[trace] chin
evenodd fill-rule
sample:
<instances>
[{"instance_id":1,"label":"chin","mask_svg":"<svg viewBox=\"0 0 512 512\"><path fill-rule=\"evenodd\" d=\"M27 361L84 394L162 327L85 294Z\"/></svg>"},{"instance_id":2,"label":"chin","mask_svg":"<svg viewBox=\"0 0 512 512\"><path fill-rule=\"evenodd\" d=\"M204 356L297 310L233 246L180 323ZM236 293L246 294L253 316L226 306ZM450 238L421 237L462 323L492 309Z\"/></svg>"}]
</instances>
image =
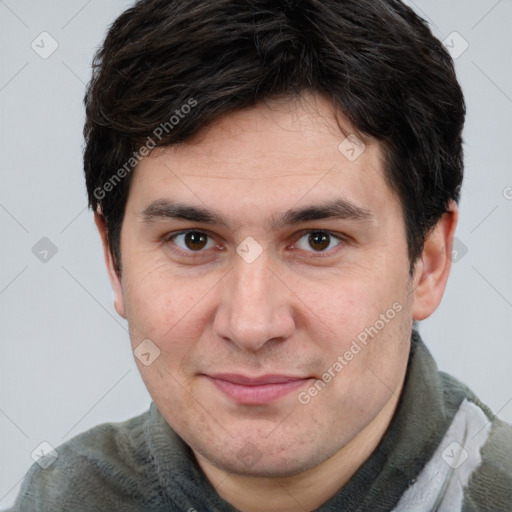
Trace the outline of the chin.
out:
<instances>
[{"instance_id":1,"label":"chin","mask_svg":"<svg viewBox=\"0 0 512 512\"><path fill-rule=\"evenodd\" d=\"M294 446L287 445L281 446L263 440L258 444L248 441L240 448L236 448L231 445L227 447L215 447L213 452L211 445L201 447L206 449L196 450L212 464L226 472L249 477L274 478L285 478L294 476L313 468L326 460L333 454L324 446L315 446L313 442L307 443L295 441ZM304 446L308 446L308 452L304 451ZM332 448L332 452L337 451Z\"/></svg>"}]
</instances>

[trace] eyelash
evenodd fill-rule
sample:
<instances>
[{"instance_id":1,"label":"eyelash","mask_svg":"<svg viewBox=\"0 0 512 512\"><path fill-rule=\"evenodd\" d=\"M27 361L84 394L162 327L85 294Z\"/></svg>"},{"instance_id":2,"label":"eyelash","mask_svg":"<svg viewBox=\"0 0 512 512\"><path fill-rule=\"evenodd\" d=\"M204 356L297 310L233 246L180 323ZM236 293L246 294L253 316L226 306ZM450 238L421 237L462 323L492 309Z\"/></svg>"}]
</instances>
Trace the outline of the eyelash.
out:
<instances>
[{"instance_id":1,"label":"eyelash","mask_svg":"<svg viewBox=\"0 0 512 512\"><path fill-rule=\"evenodd\" d=\"M318 251L310 250L312 251L301 250L301 251L315 254L313 257L320 257L331 256L333 251L341 245L347 243L347 238L341 235L327 230L315 229L311 229L300 232L293 245L297 244L304 236L315 233L326 234L333 238L339 242L335 247L324 251ZM169 234L162 239L165 244L173 242L176 237L190 233L195 233L205 235L210 239L213 240L213 238L208 232L195 229L189 229ZM190 258L202 257L208 249L204 250L192 251L190 250L186 251L180 248L173 243L172 251Z\"/></svg>"}]
</instances>

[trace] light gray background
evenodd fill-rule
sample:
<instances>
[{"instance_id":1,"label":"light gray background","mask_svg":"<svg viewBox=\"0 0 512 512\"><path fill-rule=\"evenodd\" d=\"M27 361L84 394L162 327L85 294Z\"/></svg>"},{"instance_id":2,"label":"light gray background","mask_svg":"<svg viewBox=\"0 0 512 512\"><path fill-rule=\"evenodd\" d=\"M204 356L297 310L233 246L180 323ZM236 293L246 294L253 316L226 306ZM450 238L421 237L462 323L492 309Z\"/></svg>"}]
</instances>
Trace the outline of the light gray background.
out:
<instances>
[{"instance_id":1,"label":"light gray background","mask_svg":"<svg viewBox=\"0 0 512 512\"><path fill-rule=\"evenodd\" d=\"M0 507L12 504L24 475L32 462L31 453L43 440L55 446L101 422L123 420L146 411L151 401L136 368L129 344L126 322L115 314L100 243L91 212L87 210L81 158L83 115L82 99L94 50L103 39L107 26L132 2L117 0L63 1L0 0L0 35L1 55L0 78L0 224L1 228L0 303ZM457 72L466 95L468 115L465 133L466 174L457 236L461 243L442 305L432 317L421 324L420 331L441 368L465 382L502 418L512 423L512 335L512 159L511 154L512 88L512 0L419 0L407 2L429 22L437 36L460 52L464 44L455 31L470 45L456 60ZM58 42L58 49L45 60L30 47L44 30ZM59 251L44 264L32 253L32 248L42 237L49 237Z\"/></svg>"}]
</instances>

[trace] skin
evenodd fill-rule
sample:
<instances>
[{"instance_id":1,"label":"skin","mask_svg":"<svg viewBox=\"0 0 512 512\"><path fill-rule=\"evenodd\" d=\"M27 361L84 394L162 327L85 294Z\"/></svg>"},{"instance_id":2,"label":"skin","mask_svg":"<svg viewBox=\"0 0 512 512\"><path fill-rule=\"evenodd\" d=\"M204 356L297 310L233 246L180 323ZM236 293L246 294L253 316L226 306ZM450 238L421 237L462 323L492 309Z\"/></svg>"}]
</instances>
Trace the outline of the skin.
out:
<instances>
[{"instance_id":1,"label":"skin","mask_svg":"<svg viewBox=\"0 0 512 512\"><path fill-rule=\"evenodd\" d=\"M223 498L243 512L313 510L333 496L365 461L379 443L395 410L405 376L413 320L425 319L437 308L444 291L450 268L451 247L458 216L455 202L427 237L422 257L416 262L414 276L410 277L404 221L398 199L384 181L381 149L377 141L367 141L365 152L352 162L337 148L345 138L336 121L337 117L346 134L355 133L348 121L320 96L306 94L299 100L280 100L226 116L186 143L154 151L140 163L134 172L121 233L122 278L115 273L101 211L94 216L102 239L117 312L129 321L132 349L148 338L160 349L160 356L147 367L136 360L143 379L157 407L173 429L190 445L202 470ZM266 405L239 404L225 395L204 375L222 372L250 375L283 374L309 378L298 389ZM273 227L269 219L289 209L317 205L340 197L372 212L368 220L323 219ZM299 392L307 391L349 349L356 336L376 322L396 302L402 308L334 378L305 405L298 401ZM141 213L158 198L216 210L226 226L179 219L159 218L146 223ZM235 250L248 236L256 240L263 251L253 263L247 263ZM197 229L210 237L204 248L198 248L184 237L167 238L186 229ZM344 239L328 238L327 248L309 240L310 231L327 231ZM251 464L237 454L249 453Z\"/></svg>"}]
</instances>

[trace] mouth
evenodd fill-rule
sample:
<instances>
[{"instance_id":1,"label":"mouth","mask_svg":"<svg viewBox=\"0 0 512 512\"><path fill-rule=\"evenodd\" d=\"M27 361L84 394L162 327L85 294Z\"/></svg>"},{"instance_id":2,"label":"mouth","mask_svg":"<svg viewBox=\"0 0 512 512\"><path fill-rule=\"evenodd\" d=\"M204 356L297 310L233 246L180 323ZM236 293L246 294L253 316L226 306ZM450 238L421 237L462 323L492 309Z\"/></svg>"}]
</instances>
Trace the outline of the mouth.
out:
<instances>
[{"instance_id":1,"label":"mouth","mask_svg":"<svg viewBox=\"0 0 512 512\"><path fill-rule=\"evenodd\" d=\"M237 403L247 405L264 405L275 401L281 398L304 385L311 378L280 375L265 375L257 377L253 377L237 374L213 374L215 375L204 375L212 384L226 396Z\"/></svg>"}]
</instances>

